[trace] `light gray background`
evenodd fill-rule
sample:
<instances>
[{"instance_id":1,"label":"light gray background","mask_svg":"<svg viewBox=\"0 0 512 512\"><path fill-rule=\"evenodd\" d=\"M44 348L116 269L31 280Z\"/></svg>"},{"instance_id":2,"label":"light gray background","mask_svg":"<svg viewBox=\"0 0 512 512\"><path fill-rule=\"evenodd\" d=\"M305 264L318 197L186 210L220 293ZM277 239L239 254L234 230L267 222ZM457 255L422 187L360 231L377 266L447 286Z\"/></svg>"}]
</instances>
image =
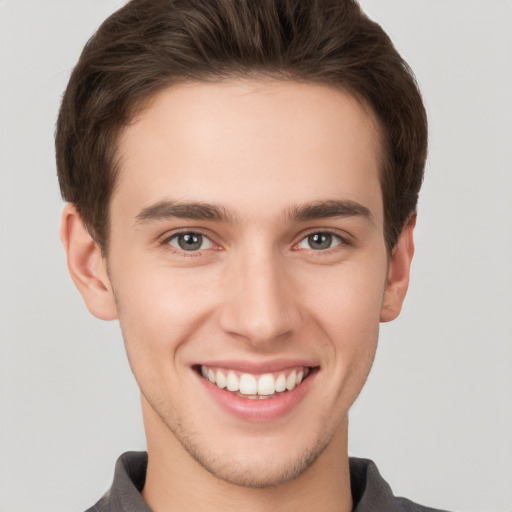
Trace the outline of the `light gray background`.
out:
<instances>
[{"instance_id":1,"label":"light gray background","mask_svg":"<svg viewBox=\"0 0 512 512\"><path fill-rule=\"evenodd\" d=\"M430 114L431 146L417 229L417 249L409 296L401 319L382 327L381 342L373 372L351 415L351 454L373 458L397 494L438 507L456 510L493 512L512 510L512 6L509 0L363 0L363 7L387 30L416 73ZM136 387L128 369L118 326L91 318L67 274L58 236L59 216L62 204L58 191L53 155L53 131L60 97L82 46L103 18L123 3L117 0L0 0L0 168L0 334L1 338L0 509L4 512L81 511L91 505L110 485L115 458L124 450L145 448Z\"/></svg>"}]
</instances>

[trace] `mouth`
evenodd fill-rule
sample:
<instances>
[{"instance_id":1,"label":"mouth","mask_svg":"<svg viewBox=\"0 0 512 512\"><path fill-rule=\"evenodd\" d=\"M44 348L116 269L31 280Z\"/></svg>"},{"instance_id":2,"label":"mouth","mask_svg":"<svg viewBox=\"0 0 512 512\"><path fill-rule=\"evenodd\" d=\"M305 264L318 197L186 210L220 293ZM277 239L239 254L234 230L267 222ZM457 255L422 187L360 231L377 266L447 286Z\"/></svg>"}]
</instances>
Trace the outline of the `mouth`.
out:
<instances>
[{"instance_id":1,"label":"mouth","mask_svg":"<svg viewBox=\"0 0 512 512\"><path fill-rule=\"evenodd\" d=\"M280 371L257 374L240 372L236 370L203 365L197 365L193 368L201 377L213 384L218 388L240 398L251 400L263 400L274 399L288 393L301 386L306 379L317 369L316 367L300 366L284 369Z\"/></svg>"}]
</instances>

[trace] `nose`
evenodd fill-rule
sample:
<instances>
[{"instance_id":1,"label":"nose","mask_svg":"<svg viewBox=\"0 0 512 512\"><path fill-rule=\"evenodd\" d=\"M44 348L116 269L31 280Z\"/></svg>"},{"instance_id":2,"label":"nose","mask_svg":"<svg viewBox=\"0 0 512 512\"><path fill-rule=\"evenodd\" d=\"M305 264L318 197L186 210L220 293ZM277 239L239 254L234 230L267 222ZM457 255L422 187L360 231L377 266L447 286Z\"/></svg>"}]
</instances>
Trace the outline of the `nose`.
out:
<instances>
[{"instance_id":1,"label":"nose","mask_svg":"<svg viewBox=\"0 0 512 512\"><path fill-rule=\"evenodd\" d=\"M283 340L291 335L297 330L300 320L300 311L295 301L292 280L286 268L286 262L278 255L269 254L265 256L254 254L246 257L241 257L230 269L229 275L224 282L224 300L220 317L221 328L230 335L242 338L260 350L269 350L276 341Z\"/></svg>"}]
</instances>

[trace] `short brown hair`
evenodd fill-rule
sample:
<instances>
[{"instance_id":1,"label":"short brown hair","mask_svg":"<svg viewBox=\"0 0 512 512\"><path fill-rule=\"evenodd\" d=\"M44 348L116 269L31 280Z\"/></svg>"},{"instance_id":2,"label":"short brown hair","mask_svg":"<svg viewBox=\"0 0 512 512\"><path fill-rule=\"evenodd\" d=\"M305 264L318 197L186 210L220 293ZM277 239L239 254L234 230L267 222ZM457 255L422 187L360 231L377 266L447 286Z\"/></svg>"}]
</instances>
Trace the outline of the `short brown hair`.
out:
<instances>
[{"instance_id":1,"label":"short brown hair","mask_svg":"<svg viewBox=\"0 0 512 512\"><path fill-rule=\"evenodd\" d=\"M109 233L109 205L117 174L116 152L119 135L138 109L157 92L173 84L188 81L205 81L248 76L269 76L277 79L326 84L351 92L372 111L380 128L383 151L381 182L384 204L384 231L388 250L393 247L409 215L415 211L422 181L427 149L427 123L425 111L413 74L381 27L366 17L355 0L132 0L108 18L86 45L72 74L63 98L56 129L56 155L59 181L63 198L74 204L94 239L106 251Z\"/></svg>"}]
</instances>

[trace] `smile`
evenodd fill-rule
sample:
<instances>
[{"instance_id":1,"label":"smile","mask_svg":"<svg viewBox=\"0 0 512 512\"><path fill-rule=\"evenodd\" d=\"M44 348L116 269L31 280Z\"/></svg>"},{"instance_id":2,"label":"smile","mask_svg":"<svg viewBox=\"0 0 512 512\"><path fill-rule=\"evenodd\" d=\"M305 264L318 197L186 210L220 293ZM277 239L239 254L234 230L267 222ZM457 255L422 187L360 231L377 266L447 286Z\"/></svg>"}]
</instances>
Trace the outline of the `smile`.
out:
<instances>
[{"instance_id":1,"label":"smile","mask_svg":"<svg viewBox=\"0 0 512 512\"><path fill-rule=\"evenodd\" d=\"M200 374L207 380L219 388L230 392L242 398L251 399L268 399L277 397L286 392L291 391L301 384L311 372L311 368L302 366L273 373L255 374L238 372L234 370L230 370L200 365Z\"/></svg>"}]
</instances>

